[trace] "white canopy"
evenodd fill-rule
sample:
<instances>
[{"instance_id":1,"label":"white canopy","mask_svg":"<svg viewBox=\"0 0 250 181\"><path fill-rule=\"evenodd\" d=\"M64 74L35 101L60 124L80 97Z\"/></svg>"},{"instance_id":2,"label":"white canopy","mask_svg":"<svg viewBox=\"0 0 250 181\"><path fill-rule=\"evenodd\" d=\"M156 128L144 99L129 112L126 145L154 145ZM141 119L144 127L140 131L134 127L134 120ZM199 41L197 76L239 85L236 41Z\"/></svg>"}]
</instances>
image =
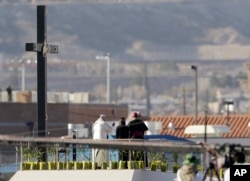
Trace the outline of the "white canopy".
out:
<instances>
[{"instance_id":1,"label":"white canopy","mask_svg":"<svg viewBox=\"0 0 250 181\"><path fill-rule=\"evenodd\" d=\"M222 136L220 135L224 133L228 133L230 132L230 128L228 126L224 125L207 125L206 130L207 136ZM187 127L186 126L184 133L187 134L191 134L195 137L199 137L204 136L205 130L205 125L191 125Z\"/></svg>"}]
</instances>

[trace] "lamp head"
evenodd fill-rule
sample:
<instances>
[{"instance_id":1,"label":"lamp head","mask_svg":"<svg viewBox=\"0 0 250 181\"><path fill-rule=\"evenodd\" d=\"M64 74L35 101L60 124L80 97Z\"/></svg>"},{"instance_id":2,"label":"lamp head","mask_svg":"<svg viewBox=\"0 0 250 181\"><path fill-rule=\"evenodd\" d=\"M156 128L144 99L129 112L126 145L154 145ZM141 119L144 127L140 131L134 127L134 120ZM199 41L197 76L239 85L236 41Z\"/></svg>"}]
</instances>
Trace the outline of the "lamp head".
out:
<instances>
[{"instance_id":1,"label":"lamp head","mask_svg":"<svg viewBox=\"0 0 250 181\"><path fill-rule=\"evenodd\" d=\"M95 58L97 60L109 60L111 55L109 52L107 53L106 53L101 56L97 55Z\"/></svg>"},{"instance_id":2,"label":"lamp head","mask_svg":"<svg viewBox=\"0 0 250 181\"><path fill-rule=\"evenodd\" d=\"M197 66L193 65L191 65L191 69L192 69L196 71L197 70Z\"/></svg>"},{"instance_id":3,"label":"lamp head","mask_svg":"<svg viewBox=\"0 0 250 181\"><path fill-rule=\"evenodd\" d=\"M235 103L232 101L224 101L223 104L226 105L233 105Z\"/></svg>"}]
</instances>

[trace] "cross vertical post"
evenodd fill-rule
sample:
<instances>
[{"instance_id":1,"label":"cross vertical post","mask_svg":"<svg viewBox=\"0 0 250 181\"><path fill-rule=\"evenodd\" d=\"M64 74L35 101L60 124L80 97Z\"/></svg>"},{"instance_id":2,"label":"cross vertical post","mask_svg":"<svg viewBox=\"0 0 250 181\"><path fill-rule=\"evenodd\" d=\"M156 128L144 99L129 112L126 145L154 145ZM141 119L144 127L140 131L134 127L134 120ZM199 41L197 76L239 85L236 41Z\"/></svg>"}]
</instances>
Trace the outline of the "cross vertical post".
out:
<instances>
[{"instance_id":1,"label":"cross vertical post","mask_svg":"<svg viewBox=\"0 0 250 181\"><path fill-rule=\"evenodd\" d=\"M58 53L58 46L54 45L48 45L47 42L47 10L46 6L42 5L38 5L40 6L37 6L37 43L26 43L26 51L30 51L37 52L37 93L38 117L37 132L37 136L41 137L45 137L47 128L46 127L46 122L48 117L47 114L47 54L50 53ZM41 160L45 161L45 157L46 155L45 154Z\"/></svg>"},{"instance_id":2,"label":"cross vertical post","mask_svg":"<svg viewBox=\"0 0 250 181\"><path fill-rule=\"evenodd\" d=\"M37 89L38 109L38 136L45 137L46 133L45 134L46 129L46 125L47 105L47 56L45 53L44 56L42 51L38 51L37 54ZM43 44L46 40L47 31L46 22L47 21L46 14L46 7L44 6L38 6L37 9L37 41L38 45L39 43Z\"/></svg>"}]
</instances>

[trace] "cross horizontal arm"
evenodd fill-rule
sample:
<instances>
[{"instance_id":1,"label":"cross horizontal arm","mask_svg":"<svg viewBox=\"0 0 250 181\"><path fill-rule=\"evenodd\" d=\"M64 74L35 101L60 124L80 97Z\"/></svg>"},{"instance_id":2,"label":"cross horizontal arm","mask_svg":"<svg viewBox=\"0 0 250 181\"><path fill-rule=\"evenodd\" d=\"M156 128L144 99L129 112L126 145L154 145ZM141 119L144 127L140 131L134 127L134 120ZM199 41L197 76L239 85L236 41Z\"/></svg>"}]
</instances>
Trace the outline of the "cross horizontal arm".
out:
<instances>
[{"instance_id":1,"label":"cross horizontal arm","mask_svg":"<svg viewBox=\"0 0 250 181\"><path fill-rule=\"evenodd\" d=\"M43 51L44 44L42 43L26 43L26 51L40 52L44 52ZM58 45L46 45L47 49L47 53L52 53L57 54L58 52Z\"/></svg>"}]
</instances>

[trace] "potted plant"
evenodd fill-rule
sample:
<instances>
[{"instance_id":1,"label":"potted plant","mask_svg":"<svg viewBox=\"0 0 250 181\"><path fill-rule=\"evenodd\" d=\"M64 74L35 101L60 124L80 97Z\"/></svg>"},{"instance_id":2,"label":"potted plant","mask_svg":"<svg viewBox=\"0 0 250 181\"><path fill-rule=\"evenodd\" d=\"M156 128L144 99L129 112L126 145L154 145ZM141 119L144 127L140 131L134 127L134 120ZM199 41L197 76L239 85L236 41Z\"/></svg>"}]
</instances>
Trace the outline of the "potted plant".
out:
<instances>
[{"instance_id":1,"label":"potted plant","mask_svg":"<svg viewBox=\"0 0 250 181\"><path fill-rule=\"evenodd\" d=\"M40 170L46 170L48 168L47 163L48 162L38 162L39 166L38 166Z\"/></svg>"},{"instance_id":2,"label":"potted plant","mask_svg":"<svg viewBox=\"0 0 250 181\"><path fill-rule=\"evenodd\" d=\"M66 167L64 167L64 162L59 161L58 163L57 161L57 168L58 170L62 170Z\"/></svg>"},{"instance_id":3,"label":"potted plant","mask_svg":"<svg viewBox=\"0 0 250 181\"><path fill-rule=\"evenodd\" d=\"M42 155L42 153L39 148L36 147L32 149L29 148L31 147L28 147L24 149L23 157L27 161L22 164L22 169L31 169L32 170L39 169L39 165L38 162L40 159Z\"/></svg>"},{"instance_id":4,"label":"potted plant","mask_svg":"<svg viewBox=\"0 0 250 181\"><path fill-rule=\"evenodd\" d=\"M56 160L56 148L54 147L49 147L48 152L48 169L51 170L55 170L57 166L59 167L61 166L57 165L56 166L55 158Z\"/></svg>"},{"instance_id":5,"label":"potted plant","mask_svg":"<svg viewBox=\"0 0 250 181\"><path fill-rule=\"evenodd\" d=\"M151 161L150 166L150 170L152 171L156 171L157 169L157 163L155 161Z\"/></svg>"},{"instance_id":6,"label":"potted plant","mask_svg":"<svg viewBox=\"0 0 250 181\"><path fill-rule=\"evenodd\" d=\"M101 165L101 169L107 169L107 162L102 162Z\"/></svg>"},{"instance_id":7,"label":"potted plant","mask_svg":"<svg viewBox=\"0 0 250 181\"><path fill-rule=\"evenodd\" d=\"M48 150L48 159L47 157L48 161L55 161L56 159L56 148L54 147L49 147Z\"/></svg>"},{"instance_id":8,"label":"potted plant","mask_svg":"<svg viewBox=\"0 0 250 181\"><path fill-rule=\"evenodd\" d=\"M92 168L92 164L90 160L92 159L90 159L91 157L91 152L85 152L83 147L82 149L81 147L82 154L83 152L82 157L83 155L82 161L83 159L82 164L82 169L86 170L87 169L91 169Z\"/></svg>"},{"instance_id":9,"label":"potted plant","mask_svg":"<svg viewBox=\"0 0 250 181\"><path fill-rule=\"evenodd\" d=\"M56 168L56 162L52 161L50 162L48 162L48 169L51 170L55 170Z\"/></svg>"},{"instance_id":10,"label":"potted plant","mask_svg":"<svg viewBox=\"0 0 250 181\"><path fill-rule=\"evenodd\" d=\"M144 169L144 161L137 161L138 167L138 169Z\"/></svg>"},{"instance_id":11,"label":"potted plant","mask_svg":"<svg viewBox=\"0 0 250 181\"><path fill-rule=\"evenodd\" d=\"M176 151L175 153L173 153L174 164L173 165L173 173L177 173L178 169L180 168L180 164L178 163L178 159L179 155Z\"/></svg>"},{"instance_id":12,"label":"potted plant","mask_svg":"<svg viewBox=\"0 0 250 181\"><path fill-rule=\"evenodd\" d=\"M166 172L168 168L168 163L166 162L161 162L160 164L160 168L161 172Z\"/></svg>"},{"instance_id":13,"label":"potted plant","mask_svg":"<svg viewBox=\"0 0 250 181\"><path fill-rule=\"evenodd\" d=\"M29 147L25 147L27 148L24 148L23 152L23 156L24 162L22 162L21 167L22 170L29 170L30 168L31 153L31 151Z\"/></svg>"},{"instance_id":14,"label":"potted plant","mask_svg":"<svg viewBox=\"0 0 250 181\"><path fill-rule=\"evenodd\" d=\"M126 167L126 161L124 161L120 160L119 163L119 164L118 168L121 169L125 169Z\"/></svg>"},{"instance_id":15,"label":"potted plant","mask_svg":"<svg viewBox=\"0 0 250 181\"><path fill-rule=\"evenodd\" d=\"M154 161L156 165L156 169L160 169L161 165L161 160L156 160Z\"/></svg>"},{"instance_id":16,"label":"potted plant","mask_svg":"<svg viewBox=\"0 0 250 181\"><path fill-rule=\"evenodd\" d=\"M165 172L169 169L168 168L167 158L164 152L161 153L161 157L160 168L161 172Z\"/></svg>"},{"instance_id":17,"label":"potted plant","mask_svg":"<svg viewBox=\"0 0 250 181\"><path fill-rule=\"evenodd\" d=\"M68 161L67 163L66 161L66 169L68 170L72 170L74 167L74 163L72 161Z\"/></svg>"},{"instance_id":18,"label":"potted plant","mask_svg":"<svg viewBox=\"0 0 250 181\"><path fill-rule=\"evenodd\" d=\"M74 167L75 168L73 169L78 170L83 168L83 163L79 161L75 161L74 163L73 161Z\"/></svg>"},{"instance_id":19,"label":"potted plant","mask_svg":"<svg viewBox=\"0 0 250 181\"><path fill-rule=\"evenodd\" d=\"M110 161L109 164L110 169L117 169L118 167L118 162L116 161Z\"/></svg>"},{"instance_id":20,"label":"potted plant","mask_svg":"<svg viewBox=\"0 0 250 181\"><path fill-rule=\"evenodd\" d=\"M143 162L144 158L144 152L139 150L135 150L131 152L132 156L132 160L134 160L132 163L131 161L127 163L131 165L128 165L129 168L134 169L144 169L144 160Z\"/></svg>"},{"instance_id":21,"label":"potted plant","mask_svg":"<svg viewBox=\"0 0 250 181\"><path fill-rule=\"evenodd\" d=\"M150 170L155 171L158 169L162 171L164 171L168 169L167 157L166 157L164 152L149 152L148 154L149 162Z\"/></svg>"},{"instance_id":22,"label":"potted plant","mask_svg":"<svg viewBox=\"0 0 250 181\"><path fill-rule=\"evenodd\" d=\"M135 161L131 160L129 161L128 162L128 169L135 169Z\"/></svg>"},{"instance_id":23,"label":"potted plant","mask_svg":"<svg viewBox=\"0 0 250 181\"><path fill-rule=\"evenodd\" d=\"M118 165L118 169L126 169L127 167L128 154L128 150L119 150L118 153L120 155L118 155L121 160L119 160Z\"/></svg>"},{"instance_id":24,"label":"potted plant","mask_svg":"<svg viewBox=\"0 0 250 181\"><path fill-rule=\"evenodd\" d=\"M82 160L83 159L84 151L84 147L81 145L76 147L77 153L78 153L80 154L76 154L76 161L73 162L74 166L75 171L76 170L83 169L83 162L79 160Z\"/></svg>"},{"instance_id":25,"label":"potted plant","mask_svg":"<svg viewBox=\"0 0 250 181\"><path fill-rule=\"evenodd\" d=\"M83 161L83 163L82 167L84 170L88 169L92 168L90 167L91 163L92 162L87 161Z\"/></svg>"},{"instance_id":26,"label":"potted plant","mask_svg":"<svg viewBox=\"0 0 250 181\"><path fill-rule=\"evenodd\" d=\"M180 164L176 163L174 163L173 166L173 173L177 173L178 169L180 168Z\"/></svg>"}]
</instances>

